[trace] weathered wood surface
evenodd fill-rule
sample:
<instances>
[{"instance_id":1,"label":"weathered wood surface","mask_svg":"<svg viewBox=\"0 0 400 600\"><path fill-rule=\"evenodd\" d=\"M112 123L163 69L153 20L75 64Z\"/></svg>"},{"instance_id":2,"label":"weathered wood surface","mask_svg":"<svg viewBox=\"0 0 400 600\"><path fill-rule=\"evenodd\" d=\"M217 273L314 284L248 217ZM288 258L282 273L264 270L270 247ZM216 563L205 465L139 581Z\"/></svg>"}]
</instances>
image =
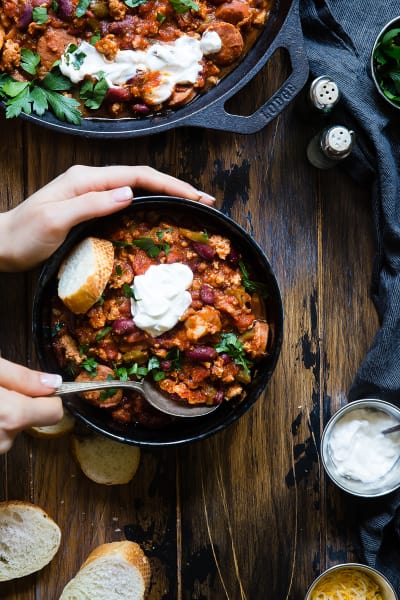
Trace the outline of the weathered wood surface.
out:
<instances>
[{"instance_id":1,"label":"weathered wood surface","mask_svg":"<svg viewBox=\"0 0 400 600\"><path fill-rule=\"evenodd\" d=\"M68 438L44 442L22 433L7 456L0 458L0 499L22 499L40 504L59 524L64 534L61 549L51 564L39 573L23 579L0 584L0 597L9 600L54 600L92 548L102 542L129 538L138 541L150 557L154 574L149 600L270 600L301 599L312 580L323 568L342 561L358 559L355 503L350 502L326 480L318 455L321 431L328 417L345 401L348 388L378 326L369 294L373 247L368 188L360 189L340 170L318 172L306 162L305 147L315 128L299 119L292 106L260 133L248 136L194 129L182 129L151 137L120 141L84 140L51 132L20 121L7 122L1 115L0 180L1 211L10 209L39 187L74 163L97 165L114 164L148 164L182 178L217 197L217 206L250 231L270 257L282 290L285 312L285 331L282 352L271 385L252 410L230 428L208 440L181 449L143 450L139 471L129 486L103 487L86 479L72 459ZM30 332L30 309L37 273L0 275L0 345L3 357L36 367ZM284 63L277 58L247 97L264 94L275 88Z\"/></svg>"}]
</instances>

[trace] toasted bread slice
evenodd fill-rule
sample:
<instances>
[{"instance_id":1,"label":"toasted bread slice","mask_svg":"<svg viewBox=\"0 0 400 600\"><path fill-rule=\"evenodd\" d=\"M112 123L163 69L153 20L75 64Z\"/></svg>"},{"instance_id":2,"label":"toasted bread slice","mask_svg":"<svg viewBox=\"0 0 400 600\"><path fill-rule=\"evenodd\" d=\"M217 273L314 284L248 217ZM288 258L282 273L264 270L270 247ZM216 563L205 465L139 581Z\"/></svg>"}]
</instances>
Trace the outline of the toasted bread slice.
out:
<instances>
[{"instance_id":1,"label":"toasted bread slice","mask_svg":"<svg viewBox=\"0 0 400 600\"><path fill-rule=\"evenodd\" d=\"M88 557L74 578L64 588L59 600L108 600L120 600L129 598L131 600L144 600L149 587L151 574L149 561L138 544L130 541L123 541L103 544L96 548Z\"/></svg>"},{"instance_id":2,"label":"toasted bread slice","mask_svg":"<svg viewBox=\"0 0 400 600\"><path fill-rule=\"evenodd\" d=\"M140 449L136 446L132 446L116 442L108 438L94 434L86 436L72 435L72 451L79 465L86 476L97 483L108 485L118 485L128 483L134 476L138 468L140 460Z\"/></svg>"},{"instance_id":3,"label":"toasted bread slice","mask_svg":"<svg viewBox=\"0 0 400 600\"><path fill-rule=\"evenodd\" d=\"M64 413L62 419L57 423L53 425L45 426L37 426L31 427L25 431L34 437L43 438L55 438L60 437L69 433L74 429L75 425L75 418L68 410L64 408Z\"/></svg>"},{"instance_id":4,"label":"toasted bread slice","mask_svg":"<svg viewBox=\"0 0 400 600\"><path fill-rule=\"evenodd\" d=\"M58 295L66 306L75 314L82 314L86 312L98 301L104 290L112 272L114 257L114 248L110 241L93 237L88 237L81 241L69 254L61 264L58 274Z\"/></svg>"},{"instance_id":5,"label":"toasted bread slice","mask_svg":"<svg viewBox=\"0 0 400 600\"><path fill-rule=\"evenodd\" d=\"M58 550L61 539L61 532L58 526L43 509L36 505L20 501L8 501L0 503L0 581L6 581L25 576L35 572L41 569L50 562Z\"/></svg>"}]
</instances>

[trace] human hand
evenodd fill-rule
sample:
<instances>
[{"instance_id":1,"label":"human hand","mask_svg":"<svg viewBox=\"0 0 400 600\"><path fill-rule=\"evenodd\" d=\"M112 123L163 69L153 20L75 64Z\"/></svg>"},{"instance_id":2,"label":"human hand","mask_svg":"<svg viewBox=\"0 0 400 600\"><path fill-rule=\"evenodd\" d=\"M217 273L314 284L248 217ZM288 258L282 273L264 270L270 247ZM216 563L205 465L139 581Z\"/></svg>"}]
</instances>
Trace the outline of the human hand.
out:
<instances>
[{"instance_id":1,"label":"human hand","mask_svg":"<svg viewBox=\"0 0 400 600\"><path fill-rule=\"evenodd\" d=\"M18 271L31 268L47 258L62 244L71 228L79 223L92 218L111 214L129 205L133 197L132 188L136 187L163 194L180 196L212 205L214 201L212 197L196 189L187 183L146 166L121 166L91 167L75 165L35 193L15 208L5 213L0 213L0 271Z\"/></svg>"},{"instance_id":2,"label":"human hand","mask_svg":"<svg viewBox=\"0 0 400 600\"><path fill-rule=\"evenodd\" d=\"M53 425L63 418L63 410L61 398L52 396L46 396L61 384L62 380L61 376L35 371L0 358L0 454L7 452L11 447L15 437L20 431L29 427Z\"/></svg>"}]
</instances>

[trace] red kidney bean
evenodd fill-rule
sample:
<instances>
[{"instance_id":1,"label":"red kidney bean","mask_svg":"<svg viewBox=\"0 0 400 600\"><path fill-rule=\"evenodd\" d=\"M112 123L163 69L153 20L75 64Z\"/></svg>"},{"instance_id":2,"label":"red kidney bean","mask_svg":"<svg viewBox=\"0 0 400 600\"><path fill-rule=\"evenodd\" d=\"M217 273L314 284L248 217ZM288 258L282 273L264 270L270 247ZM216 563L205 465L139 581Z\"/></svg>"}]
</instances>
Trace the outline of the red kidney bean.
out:
<instances>
[{"instance_id":1,"label":"red kidney bean","mask_svg":"<svg viewBox=\"0 0 400 600\"><path fill-rule=\"evenodd\" d=\"M105 98L105 101L109 103L118 102L124 102L128 101L131 97L131 93L128 88L116 87L110 87L107 91Z\"/></svg>"},{"instance_id":2,"label":"red kidney bean","mask_svg":"<svg viewBox=\"0 0 400 600\"><path fill-rule=\"evenodd\" d=\"M72 0L59 0L58 16L62 19L65 20L70 20L75 16L74 7Z\"/></svg>"},{"instance_id":3,"label":"red kidney bean","mask_svg":"<svg viewBox=\"0 0 400 600\"><path fill-rule=\"evenodd\" d=\"M215 301L215 296L213 288L210 285L204 284L201 286L200 293L200 297L202 301L204 304L213 305Z\"/></svg>"},{"instance_id":4,"label":"red kidney bean","mask_svg":"<svg viewBox=\"0 0 400 600\"><path fill-rule=\"evenodd\" d=\"M116 319L113 323L112 327L113 333L114 333L118 335L123 335L131 333L135 331L136 330L136 326L133 320L131 319L127 319L119 318L121 319Z\"/></svg>"},{"instance_id":5,"label":"red kidney bean","mask_svg":"<svg viewBox=\"0 0 400 600\"><path fill-rule=\"evenodd\" d=\"M238 251L234 248L231 246L230 252L227 256L226 260L232 267L236 267L238 264L240 259L240 255Z\"/></svg>"},{"instance_id":6,"label":"red kidney bean","mask_svg":"<svg viewBox=\"0 0 400 600\"><path fill-rule=\"evenodd\" d=\"M212 246L198 242L193 242L192 244L194 249L200 256L206 260L211 260L214 258L215 254L215 250Z\"/></svg>"},{"instance_id":7,"label":"red kidney bean","mask_svg":"<svg viewBox=\"0 0 400 600\"><path fill-rule=\"evenodd\" d=\"M223 362L225 365L230 363L231 361L232 363L232 358L226 353L221 353L220 356L222 358Z\"/></svg>"},{"instance_id":8,"label":"red kidney bean","mask_svg":"<svg viewBox=\"0 0 400 600\"><path fill-rule=\"evenodd\" d=\"M160 366L163 371L170 371L172 366L172 361L170 360L161 360L160 362Z\"/></svg>"},{"instance_id":9,"label":"red kidney bean","mask_svg":"<svg viewBox=\"0 0 400 600\"><path fill-rule=\"evenodd\" d=\"M31 5L30 4L26 4L23 9L17 23L19 29L26 29L28 26L32 21L32 15L33 9Z\"/></svg>"},{"instance_id":10,"label":"red kidney bean","mask_svg":"<svg viewBox=\"0 0 400 600\"><path fill-rule=\"evenodd\" d=\"M149 113L150 115L150 109L147 105L138 103L132 105L132 111L143 116L147 116Z\"/></svg>"},{"instance_id":11,"label":"red kidney bean","mask_svg":"<svg viewBox=\"0 0 400 600\"><path fill-rule=\"evenodd\" d=\"M224 398L224 394L223 390L218 390L215 395L214 398L214 404L221 404Z\"/></svg>"},{"instance_id":12,"label":"red kidney bean","mask_svg":"<svg viewBox=\"0 0 400 600\"><path fill-rule=\"evenodd\" d=\"M213 347L209 346L199 346L191 350L187 350L185 353L186 357L192 360L197 361L208 361L212 360L217 357L217 352Z\"/></svg>"}]
</instances>

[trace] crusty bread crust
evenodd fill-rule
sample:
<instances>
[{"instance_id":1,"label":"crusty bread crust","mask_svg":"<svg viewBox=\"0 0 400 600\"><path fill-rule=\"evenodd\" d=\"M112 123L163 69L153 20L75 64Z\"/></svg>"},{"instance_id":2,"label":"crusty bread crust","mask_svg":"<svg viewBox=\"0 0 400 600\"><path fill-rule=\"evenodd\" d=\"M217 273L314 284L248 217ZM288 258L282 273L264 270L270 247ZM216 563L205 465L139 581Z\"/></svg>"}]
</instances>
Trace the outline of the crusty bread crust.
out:
<instances>
[{"instance_id":1,"label":"crusty bread crust","mask_svg":"<svg viewBox=\"0 0 400 600\"><path fill-rule=\"evenodd\" d=\"M151 574L150 563L138 544L130 541L121 541L102 544L93 550L82 565L74 578L67 583L62 592L59 600L85 600L89 598L100 600L115 600L129 597L132 600L144 600L149 590Z\"/></svg>"},{"instance_id":2,"label":"crusty bread crust","mask_svg":"<svg viewBox=\"0 0 400 600\"><path fill-rule=\"evenodd\" d=\"M61 538L61 530L52 518L40 507L28 502L15 500L0 502L0 581L6 581L26 576L41 569L49 563L59 549Z\"/></svg>"},{"instance_id":3,"label":"crusty bread crust","mask_svg":"<svg viewBox=\"0 0 400 600\"><path fill-rule=\"evenodd\" d=\"M58 295L66 306L75 314L82 314L86 312L98 301L106 286L112 272L114 259L114 249L111 241L93 237L87 237L74 247L61 264L58 274Z\"/></svg>"},{"instance_id":4,"label":"crusty bread crust","mask_svg":"<svg viewBox=\"0 0 400 600\"><path fill-rule=\"evenodd\" d=\"M139 570L145 583L145 590L148 591L151 577L151 570L149 561L140 546L135 542L124 540L126 541L112 542L103 544L94 549L89 555L86 560L82 565L80 571L97 559L112 555L126 561Z\"/></svg>"}]
</instances>

